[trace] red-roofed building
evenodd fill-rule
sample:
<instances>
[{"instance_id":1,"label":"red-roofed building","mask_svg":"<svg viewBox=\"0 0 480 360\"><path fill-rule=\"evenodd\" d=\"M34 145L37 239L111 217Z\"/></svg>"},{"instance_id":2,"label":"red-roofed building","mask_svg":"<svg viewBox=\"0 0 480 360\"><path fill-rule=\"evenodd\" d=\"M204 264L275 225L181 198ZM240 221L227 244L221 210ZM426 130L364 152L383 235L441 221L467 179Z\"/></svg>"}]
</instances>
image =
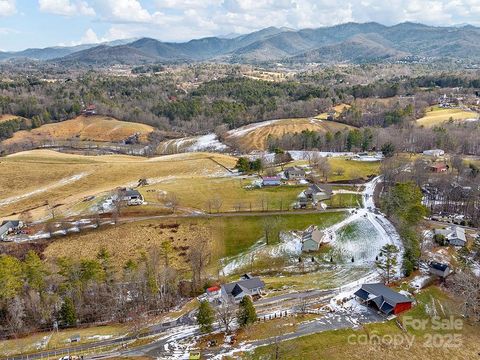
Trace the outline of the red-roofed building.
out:
<instances>
[{"instance_id":1,"label":"red-roofed building","mask_svg":"<svg viewBox=\"0 0 480 360\"><path fill-rule=\"evenodd\" d=\"M447 172L449 166L444 163L435 163L429 166L430 171L434 172L435 173L440 173Z\"/></svg>"}]
</instances>

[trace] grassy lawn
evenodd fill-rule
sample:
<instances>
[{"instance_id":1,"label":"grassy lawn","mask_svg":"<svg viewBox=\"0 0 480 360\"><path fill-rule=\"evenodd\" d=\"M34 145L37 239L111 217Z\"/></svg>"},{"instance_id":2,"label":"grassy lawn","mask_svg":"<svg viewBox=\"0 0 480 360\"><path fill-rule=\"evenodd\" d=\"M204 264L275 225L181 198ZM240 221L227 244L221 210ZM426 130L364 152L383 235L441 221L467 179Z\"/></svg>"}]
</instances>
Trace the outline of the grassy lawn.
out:
<instances>
[{"instance_id":1,"label":"grassy lawn","mask_svg":"<svg viewBox=\"0 0 480 360\"><path fill-rule=\"evenodd\" d=\"M280 290L284 288L293 289L300 291L315 289L328 289L335 288L347 283L354 281L368 273L369 269L362 267L351 267L337 266L333 265L332 267L328 268L323 267L316 271L303 274L264 276L262 278L265 282L268 290ZM308 261L309 255L304 255L304 261ZM311 254L312 257L319 254Z\"/></svg>"},{"instance_id":2,"label":"grassy lawn","mask_svg":"<svg viewBox=\"0 0 480 360\"><path fill-rule=\"evenodd\" d=\"M340 193L334 195L329 199L322 201L330 208L339 208L354 207L358 207L362 205L362 195L358 194L346 194Z\"/></svg>"},{"instance_id":3,"label":"grassy lawn","mask_svg":"<svg viewBox=\"0 0 480 360\"><path fill-rule=\"evenodd\" d=\"M333 212L335 213L302 214L302 213L282 215L254 216L240 216L220 218L214 218L208 220L210 227L215 230L216 239L218 244L223 247L223 256L233 256L245 251L262 237L264 233L264 219L270 217L274 217L279 219L279 228L281 231L298 230L302 230L311 225L316 225L322 228L330 226L342 220L345 216L345 212Z\"/></svg>"},{"instance_id":4,"label":"grassy lawn","mask_svg":"<svg viewBox=\"0 0 480 360\"><path fill-rule=\"evenodd\" d=\"M426 359L478 359L478 339L480 335L480 328L478 324L473 326L465 323L463 330L451 331L439 331L427 326L425 330L414 330L408 327L406 334L392 321L375 324L367 324L358 330L349 329L332 331L328 331L299 338L281 343L277 350L273 345L258 348L251 354L246 354L244 358L249 359L273 359L272 355L277 351L281 354L281 358L290 359L314 360L319 359L384 359L390 360L403 359L413 359L417 360ZM404 316L412 316L416 319L428 319L427 309L435 298L438 314L444 319L448 318L449 314L446 309L454 308L452 302L437 288L431 287L422 291L417 297L418 305L400 317L400 322ZM412 347L408 348L405 342L400 345L381 343L349 343L349 338L355 340L357 335L363 335L367 339L374 334L380 336L386 335L401 338L409 337L414 339ZM461 347L426 346L429 334L453 334L461 335ZM446 314L441 313L442 306Z\"/></svg>"},{"instance_id":5,"label":"grassy lawn","mask_svg":"<svg viewBox=\"0 0 480 360\"><path fill-rule=\"evenodd\" d=\"M175 193L179 201L179 206L200 209L207 212L217 212L215 206L209 206L209 201L218 199L221 203L219 210L221 212L227 212L234 211L238 209L242 211L257 210L273 210L288 209L300 194L307 186L283 186L255 189L245 189L245 186L250 185L255 178L249 177L235 177L219 178L203 177L194 179L190 178L175 179L164 181L158 184L145 187L142 191L147 201L154 202L162 201L158 194L164 192L170 192Z\"/></svg>"},{"instance_id":6,"label":"grassy lawn","mask_svg":"<svg viewBox=\"0 0 480 360\"><path fill-rule=\"evenodd\" d=\"M380 172L380 166L381 162L377 161L376 162L358 161L349 160L344 158L329 158L329 163L334 173L336 169L343 169L344 171L343 175L338 175L332 174L328 179L329 182L357 179L361 178L365 179L369 176L374 175L378 175Z\"/></svg>"},{"instance_id":7,"label":"grassy lawn","mask_svg":"<svg viewBox=\"0 0 480 360\"><path fill-rule=\"evenodd\" d=\"M467 119L478 119L479 115L478 113L471 111L465 111L461 109L444 109L437 106L429 108L429 109L424 117L417 120L417 125L421 126L430 127L443 124L442 123L452 120L455 121L461 121Z\"/></svg>"}]
</instances>

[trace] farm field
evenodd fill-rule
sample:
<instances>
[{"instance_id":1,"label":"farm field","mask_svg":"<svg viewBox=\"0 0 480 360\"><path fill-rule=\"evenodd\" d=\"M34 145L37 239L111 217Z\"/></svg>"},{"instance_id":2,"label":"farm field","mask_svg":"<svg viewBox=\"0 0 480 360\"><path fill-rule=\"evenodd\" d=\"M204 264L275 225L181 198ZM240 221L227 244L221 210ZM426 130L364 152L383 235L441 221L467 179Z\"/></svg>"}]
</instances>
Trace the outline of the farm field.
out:
<instances>
[{"instance_id":1,"label":"farm field","mask_svg":"<svg viewBox=\"0 0 480 360\"><path fill-rule=\"evenodd\" d=\"M159 183L144 187L141 191L143 192L146 200L154 202L158 201L157 194L167 192L174 192L178 198L180 206L198 209L208 212L222 212L260 210L285 210L291 208L297 197L302 191L306 189L306 185L300 186L284 186L265 188L245 189L245 186L250 185L254 179L259 179L255 177L230 177L216 178L208 177L198 178L193 181L189 178L175 179L167 179ZM220 207L217 209L210 203L218 199Z\"/></svg>"},{"instance_id":2,"label":"farm field","mask_svg":"<svg viewBox=\"0 0 480 360\"><path fill-rule=\"evenodd\" d=\"M323 120L314 118L295 118L291 119L282 119L274 120L251 124L229 131L226 138L226 143L235 142L242 149L247 152L254 150L265 150L267 146L267 140L269 136L276 137L280 137L289 133L299 133L305 130L315 131L323 133L340 131L353 128L350 126L332 121Z\"/></svg>"},{"instance_id":3,"label":"farm field","mask_svg":"<svg viewBox=\"0 0 480 360\"><path fill-rule=\"evenodd\" d=\"M154 129L148 125L137 123L120 121L110 117L97 115L88 117L82 116L69 120L57 123L47 124L30 131L19 131L15 133L13 137L2 142L7 146L14 144L31 143L40 144L45 141L63 141L67 140L86 141L109 142L119 142L135 134L139 134L139 138L140 142L146 142L149 133L153 132Z\"/></svg>"},{"instance_id":4,"label":"farm field","mask_svg":"<svg viewBox=\"0 0 480 360\"><path fill-rule=\"evenodd\" d=\"M465 111L461 109L443 109L439 107L431 107L423 118L418 119L416 122L418 126L432 127L435 126L440 125L453 119L453 121L464 121L470 119L479 119L479 114L475 112L471 111Z\"/></svg>"},{"instance_id":5,"label":"farm field","mask_svg":"<svg viewBox=\"0 0 480 360\"><path fill-rule=\"evenodd\" d=\"M100 326L88 328L79 328L63 330L56 332L47 332L34 334L24 338L13 339L0 341L0 356L4 356L6 357L21 353L23 354L38 351L40 345L44 340L48 339L48 345L42 348L46 350L53 349L59 349L70 345L69 339L73 336L80 335L80 340L77 344L89 343L112 338L124 335L128 332L128 327L124 325L109 325L107 326Z\"/></svg>"},{"instance_id":6,"label":"farm field","mask_svg":"<svg viewBox=\"0 0 480 360\"><path fill-rule=\"evenodd\" d=\"M186 267L185 257L195 238L204 238L209 239L212 252L211 264L217 264L219 258L234 256L243 252L263 237L264 230L263 226L264 216L240 216L205 218L183 218L148 220L105 227L95 231L71 235L51 242L44 251L45 258L53 264L58 257L95 258L100 249L105 248L111 255L116 267L120 268L130 259L137 260L143 252L148 252L154 249L158 249L163 241L171 241L175 252L171 262L182 269ZM279 219L279 228L283 231L304 229L312 224L317 224L323 227L329 226L343 219L345 215L342 211L333 213L270 215Z\"/></svg>"},{"instance_id":7,"label":"farm field","mask_svg":"<svg viewBox=\"0 0 480 360\"><path fill-rule=\"evenodd\" d=\"M356 179L366 179L370 176L379 174L381 162L379 161L357 161L351 160L345 157L329 157L328 162L331 168L331 173L328 177L328 182L337 182L348 181ZM307 165L309 161L303 160L299 160L292 163L295 165ZM342 172L338 172L341 168ZM346 188L350 190L352 188Z\"/></svg>"},{"instance_id":8,"label":"farm field","mask_svg":"<svg viewBox=\"0 0 480 360\"><path fill-rule=\"evenodd\" d=\"M100 194L120 186L136 186L139 179L147 179L152 183L172 179L188 178L193 184L197 178L213 176L224 176L229 174L225 167L232 168L236 162L236 158L218 154L196 153L174 155L148 159L139 157L120 155L92 156L72 155L46 150L34 150L13 155L0 159L0 169L4 175L0 179L0 213L2 217L10 217L27 210L31 211L36 218L45 216L47 212L47 202L58 207L60 213L64 212L79 203L87 196Z\"/></svg>"}]
</instances>

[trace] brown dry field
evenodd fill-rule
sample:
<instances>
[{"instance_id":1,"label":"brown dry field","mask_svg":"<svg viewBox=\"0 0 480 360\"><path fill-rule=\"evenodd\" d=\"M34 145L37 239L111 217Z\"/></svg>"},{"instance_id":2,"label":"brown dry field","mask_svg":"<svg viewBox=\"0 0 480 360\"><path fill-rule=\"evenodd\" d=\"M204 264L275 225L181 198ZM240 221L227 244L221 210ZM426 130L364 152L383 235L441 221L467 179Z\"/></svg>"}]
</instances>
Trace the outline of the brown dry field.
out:
<instances>
[{"instance_id":1,"label":"brown dry field","mask_svg":"<svg viewBox=\"0 0 480 360\"><path fill-rule=\"evenodd\" d=\"M223 252L217 237L212 235L212 229L202 220L197 221L189 219L167 219L127 223L115 226L105 226L98 230L73 235L55 240L44 250L43 254L48 262L53 263L59 257L74 257L80 259L93 259L102 248L106 249L114 260L114 266L119 270L129 259L138 260L143 253L148 253L152 251L159 251L162 242L167 241L171 242L174 248L170 263L179 269L188 270L188 265L186 261L186 257L195 237L200 237L218 240L211 242L213 258L217 259Z\"/></svg>"},{"instance_id":2,"label":"brown dry field","mask_svg":"<svg viewBox=\"0 0 480 360\"><path fill-rule=\"evenodd\" d=\"M22 117L20 117L15 115L9 114L3 114L1 115L0 116L0 123L15 119L20 118Z\"/></svg>"},{"instance_id":3,"label":"brown dry field","mask_svg":"<svg viewBox=\"0 0 480 360\"><path fill-rule=\"evenodd\" d=\"M314 118L296 118L294 119L287 119L275 120L268 122L262 123L252 124L233 130L227 138L227 142L236 142L240 147L246 151L257 150L265 150L267 146L267 136L280 137L286 134L290 134L299 133L305 130L316 131L321 133L325 133L329 132L333 133L347 129L351 129L353 127L332 121L328 121Z\"/></svg>"},{"instance_id":4,"label":"brown dry field","mask_svg":"<svg viewBox=\"0 0 480 360\"><path fill-rule=\"evenodd\" d=\"M216 162L233 169L236 162L236 158L220 154L196 153L172 155L149 159L140 157L121 155L88 156L64 154L48 150L34 150L5 157L0 160L0 170L3 175L0 179L0 216L12 218L25 211L30 210L36 219L46 215L46 201L59 206L60 212L68 210L87 196L101 194L120 186L135 186L140 178L146 178L152 183L185 178L191 179L194 183L196 178L203 178L212 176L225 175L228 171Z\"/></svg>"},{"instance_id":5,"label":"brown dry field","mask_svg":"<svg viewBox=\"0 0 480 360\"><path fill-rule=\"evenodd\" d=\"M13 137L4 141L5 145L17 144L27 142L39 142L52 139L59 141L72 140L108 142L118 142L123 140L136 133L141 133L140 138L142 142L146 142L148 134L154 130L151 126L138 123L120 121L110 117L104 116L80 116L74 119L52 124L47 124L30 131L19 131L15 133Z\"/></svg>"}]
</instances>

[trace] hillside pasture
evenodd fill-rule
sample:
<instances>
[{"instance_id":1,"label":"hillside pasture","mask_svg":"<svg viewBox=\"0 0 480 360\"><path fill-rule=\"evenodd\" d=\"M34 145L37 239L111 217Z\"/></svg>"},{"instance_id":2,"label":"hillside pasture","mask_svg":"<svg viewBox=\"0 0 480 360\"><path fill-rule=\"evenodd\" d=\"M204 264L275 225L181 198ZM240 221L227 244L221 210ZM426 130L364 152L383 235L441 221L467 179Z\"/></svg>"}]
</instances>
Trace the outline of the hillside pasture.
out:
<instances>
[{"instance_id":1,"label":"hillside pasture","mask_svg":"<svg viewBox=\"0 0 480 360\"><path fill-rule=\"evenodd\" d=\"M276 138L281 137L286 134L300 133L305 130L314 131L322 133L341 131L351 129L350 126L332 121L323 120L314 118L294 118L292 119L284 119L274 120L251 124L229 131L225 140L227 144L234 143L245 151L262 150L266 150L267 146L267 140L269 136Z\"/></svg>"},{"instance_id":2,"label":"hillside pasture","mask_svg":"<svg viewBox=\"0 0 480 360\"><path fill-rule=\"evenodd\" d=\"M106 226L94 231L71 235L54 241L44 250L44 255L50 263L61 257L68 257L94 259L102 247L108 250L117 268L121 268L129 259L138 260L143 252L158 251L162 242L167 241L172 243L174 250L172 262L178 268L187 269L186 255L197 237L209 240L210 248L212 255L211 266L216 267L220 258L235 256L245 251L263 237L264 231L264 218L269 217L276 217L279 222L279 230L285 231L294 230L302 230L313 224L323 227L330 226L346 217L344 212L330 212L310 214L295 213L283 215L251 216L245 215L205 218L175 218L156 219L124 223L117 226Z\"/></svg>"},{"instance_id":3,"label":"hillside pasture","mask_svg":"<svg viewBox=\"0 0 480 360\"><path fill-rule=\"evenodd\" d=\"M47 202L56 205L59 213L65 213L88 196L97 196L121 186L135 187L140 179L146 179L151 183L160 183L167 180L188 179L193 185L197 179L208 177L224 176L229 174L225 167L234 167L237 158L218 154L196 153L172 155L149 159L131 156L121 155L88 156L64 154L47 150L36 150L8 156L0 161L0 169L3 175L0 179L0 216L5 217L14 217L25 210L31 210L37 219L47 215Z\"/></svg>"},{"instance_id":4,"label":"hillside pasture","mask_svg":"<svg viewBox=\"0 0 480 360\"><path fill-rule=\"evenodd\" d=\"M429 127L438 126L443 124L452 120L455 122L462 122L475 119L478 120L479 118L479 114L473 111L466 111L458 108L450 109L445 109L438 107L430 107L423 118L417 119L416 124L419 126Z\"/></svg>"},{"instance_id":5,"label":"hillside pasture","mask_svg":"<svg viewBox=\"0 0 480 360\"><path fill-rule=\"evenodd\" d=\"M334 117L335 119L338 118L341 113L347 109L348 109L352 106L351 105L345 104L340 104L338 105L333 107L331 111L335 113ZM315 119L323 120L327 120L328 118L328 113L326 112L315 116Z\"/></svg>"},{"instance_id":6,"label":"hillside pasture","mask_svg":"<svg viewBox=\"0 0 480 360\"><path fill-rule=\"evenodd\" d=\"M120 121L110 117L104 116L79 116L74 119L68 120L62 122L47 124L35 129L28 131L17 131L12 138L8 139L2 143L6 146L11 146L15 144L33 143L38 145L43 142L62 141L84 141L107 142L120 142L135 134L139 134L139 140L143 143L147 142L148 136L154 130L151 126L139 123Z\"/></svg>"}]
</instances>

